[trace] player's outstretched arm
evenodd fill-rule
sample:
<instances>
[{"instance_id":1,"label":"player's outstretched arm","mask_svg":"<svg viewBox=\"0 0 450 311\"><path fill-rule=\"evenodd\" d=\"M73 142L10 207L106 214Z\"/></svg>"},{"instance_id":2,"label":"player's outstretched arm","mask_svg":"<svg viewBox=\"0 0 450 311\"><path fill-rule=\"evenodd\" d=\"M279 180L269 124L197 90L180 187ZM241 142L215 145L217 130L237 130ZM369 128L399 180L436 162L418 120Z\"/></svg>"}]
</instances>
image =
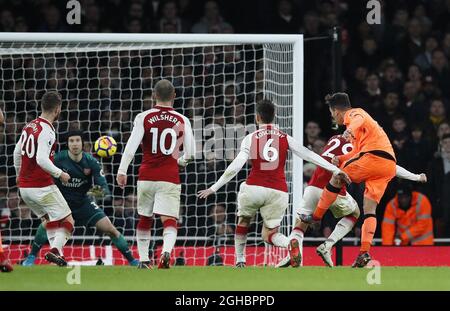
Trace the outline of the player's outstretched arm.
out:
<instances>
[{"instance_id":1,"label":"player's outstretched arm","mask_svg":"<svg viewBox=\"0 0 450 311\"><path fill-rule=\"evenodd\" d=\"M189 119L185 118L184 117L185 122L184 135L183 146L183 150L184 154L178 160L178 165L184 167L192 161L194 160L196 152L196 144Z\"/></svg>"},{"instance_id":2,"label":"player's outstretched arm","mask_svg":"<svg viewBox=\"0 0 450 311\"><path fill-rule=\"evenodd\" d=\"M70 175L64 172L53 163L50 159L51 147L55 141L55 135L47 126L43 126L41 132L38 137L37 143L36 158L36 163L45 171L54 177L60 179L63 183L67 183L70 179Z\"/></svg>"},{"instance_id":3,"label":"player's outstretched arm","mask_svg":"<svg viewBox=\"0 0 450 311\"><path fill-rule=\"evenodd\" d=\"M139 114L135 119L133 129L130 136L123 153L121 159L116 179L119 187L123 189L126 185L127 180L127 176L126 176L128 168L139 146L142 141L144 134L143 115Z\"/></svg>"},{"instance_id":4,"label":"player's outstretched arm","mask_svg":"<svg viewBox=\"0 0 450 311\"><path fill-rule=\"evenodd\" d=\"M214 193L224 185L230 181L242 168L249 159L251 139L251 135L247 135L242 142L240 151L236 158L232 162L225 171L216 183L209 188L198 192L198 197L203 199Z\"/></svg>"},{"instance_id":5,"label":"player's outstretched arm","mask_svg":"<svg viewBox=\"0 0 450 311\"><path fill-rule=\"evenodd\" d=\"M16 174L17 178L18 178L21 166L21 159L22 141L22 137L20 137L15 147L13 155L14 166L16 171Z\"/></svg>"},{"instance_id":6,"label":"player's outstretched arm","mask_svg":"<svg viewBox=\"0 0 450 311\"><path fill-rule=\"evenodd\" d=\"M4 122L4 116L1 108L0 111L0 124L1 126Z\"/></svg>"},{"instance_id":7,"label":"player's outstretched arm","mask_svg":"<svg viewBox=\"0 0 450 311\"><path fill-rule=\"evenodd\" d=\"M108 184L100 164L96 159L92 158L91 162L93 172L94 186L91 190L90 190L93 196L102 197L108 197L111 195L110 190L108 186Z\"/></svg>"},{"instance_id":8,"label":"player's outstretched arm","mask_svg":"<svg viewBox=\"0 0 450 311\"><path fill-rule=\"evenodd\" d=\"M427 182L427 178L426 174L423 173L419 174L415 174L398 165L396 167L396 176L399 178L405 179L422 183L426 183Z\"/></svg>"}]
</instances>

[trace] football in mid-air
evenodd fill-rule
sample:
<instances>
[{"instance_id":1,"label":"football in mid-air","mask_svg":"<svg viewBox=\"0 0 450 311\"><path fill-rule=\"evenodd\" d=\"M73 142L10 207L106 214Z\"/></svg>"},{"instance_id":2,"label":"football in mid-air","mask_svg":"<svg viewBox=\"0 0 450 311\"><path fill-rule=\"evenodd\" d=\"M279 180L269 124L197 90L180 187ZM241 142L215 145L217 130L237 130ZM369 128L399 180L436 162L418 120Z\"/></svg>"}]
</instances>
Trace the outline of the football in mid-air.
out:
<instances>
[{"instance_id":1,"label":"football in mid-air","mask_svg":"<svg viewBox=\"0 0 450 311\"><path fill-rule=\"evenodd\" d=\"M110 157L114 155L116 153L117 149L117 143L113 137L107 136L100 136L96 141L94 145L94 152L99 156L103 158L106 157Z\"/></svg>"}]
</instances>

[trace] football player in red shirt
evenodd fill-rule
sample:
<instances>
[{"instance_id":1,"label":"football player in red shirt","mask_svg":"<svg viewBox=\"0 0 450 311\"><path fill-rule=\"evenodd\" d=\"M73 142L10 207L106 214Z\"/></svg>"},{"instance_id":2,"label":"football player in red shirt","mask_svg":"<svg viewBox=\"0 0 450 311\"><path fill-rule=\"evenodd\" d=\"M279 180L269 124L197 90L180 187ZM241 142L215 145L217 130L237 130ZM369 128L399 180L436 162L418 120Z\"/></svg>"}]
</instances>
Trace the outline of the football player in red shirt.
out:
<instances>
[{"instance_id":1,"label":"football player in red shirt","mask_svg":"<svg viewBox=\"0 0 450 311\"><path fill-rule=\"evenodd\" d=\"M118 171L117 180L119 187L124 188L127 182L127 169L142 142L143 158L139 170L139 175L137 185L138 199L137 208L140 218L137 227L137 241L140 260L139 269L151 269L150 260L148 254L151 230L154 214L159 215L163 224L163 247L158 268L170 268L170 255L175 244L177 236L177 220L179 216L181 188L179 173L179 166L185 166L195 157L195 143L189 119L175 111L173 107L173 101L175 97L175 88L169 80L161 80L155 84L154 95L157 104L151 109L138 114L135 119L133 130L124 150ZM182 147L184 154L180 156Z\"/></svg>"},{"instance_id":2,"label":"football player in red shirt","mask_svg":"<svg viewBox=\"0 0 450 311\"><path fill-rule=\"evenodd\" d=\"M246 181L241 184L238 196L238 222L235 233L236 267L245 267L245 248L248 230L251 220L259 209L264 223L262 234L263 238L266 242L275 246L293 249L298 248L298 241L294 239L290 240L278 230L289 203L288 190L285 175L285 166L288 150L292 151L298 157L323 167L345 179L345 175L336 167L302 145L293 138L275 127L273 123L275 116L275 106L270 100L264 100L256 105L257 114L256 119L259 126L258 130L246 136L242 142L240 152L216 183L206 190L199 191L198 197L205 198L214 193L234 177L250 158L252 165L251 171Z\"/></svg>"},{"instance_id":3,"label":"football player in red shirt","mask_svg":"<svg viewBox=\"0 0 450 311\"><path fill-rule=\"evenodd\" d=\"M53 164L53 159L56 147L56 134L52 123L57 120L60 114L62 102L60 94L56 92L46 92L41 99L42 114L37 118L28 123L23 129L19 140L14 151L14 164L18 178L18 185L22 199L38 217L42 219L45 225L51 249L45 256L47 260L60 266L68 265L63 256L63 248L72 234L74 222L69 206L54 182L53 178L59 178L62 183L66 183L71 179L69 175Z\"/></svg>"}]
</instances>

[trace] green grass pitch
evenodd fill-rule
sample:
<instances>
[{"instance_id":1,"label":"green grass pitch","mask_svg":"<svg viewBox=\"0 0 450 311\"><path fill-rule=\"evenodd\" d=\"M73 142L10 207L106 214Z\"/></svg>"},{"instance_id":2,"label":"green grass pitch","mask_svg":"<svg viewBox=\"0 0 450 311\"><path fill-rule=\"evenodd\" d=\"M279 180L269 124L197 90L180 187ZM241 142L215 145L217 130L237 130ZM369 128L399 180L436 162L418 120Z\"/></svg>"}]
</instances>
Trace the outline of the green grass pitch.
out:
<instances>
[{"instance_id":1,"label":"green grass pitch","mask_svg":"<svg viewBox=\"0 0 450 311\"><path fill-rule=\"evenodd\" d=\"M81 267L81 285L69 285L66 281L67 274L71 269L52 266L43 266L25 267L15 266L15 271L11 273L0 273L0 291L7 290L112 290L120 291L129 290L197 290L201 291L212 290L292 290L296 291L337 290L450 290L450 267L382 267L380 271L381 279L381 285L369 285L366 280L370 269L354 269L347 267L328 268L322 267L309 267L280 269L259 267L251 267L243 269L236 269L232 267L175 267L168 270L139 270L133 267L123 266Z\"/></svg>"}]
</instances>

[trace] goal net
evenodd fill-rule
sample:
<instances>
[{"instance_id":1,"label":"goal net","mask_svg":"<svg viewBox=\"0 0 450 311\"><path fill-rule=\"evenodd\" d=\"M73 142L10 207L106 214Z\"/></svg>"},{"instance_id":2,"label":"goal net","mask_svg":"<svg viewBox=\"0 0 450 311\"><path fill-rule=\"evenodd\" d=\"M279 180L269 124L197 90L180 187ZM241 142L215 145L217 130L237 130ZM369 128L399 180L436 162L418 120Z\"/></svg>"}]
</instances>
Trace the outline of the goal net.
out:
<instances>
[{"instance_id":1,"label":"goal net","mask_svg":"<svg viewBox=\"0 0 450 311\"><path fill-rule=\"evenodd\" d=\"M67 148L64 138L69 130L80 128L87 134L84 150L91 153L93 142L101 135L113 136L118 143L118 153L113 157L100 159L112 194L112 199L97 202L129 243L136 257L135 231L138 216L136 210L136 189L137 173L142 155L139 149L129 171L133 178L124 191L117 186L115 179L122 151L130 135L134 118L139 113L152 107L152 88L159 79L169 79L177 89L174 109L191 119L198 150L196 161L181 171L182 191L178 238L174 252L175 264L198 265L234 265L234 234L239 186L249 173L249 164L229 183L206 201L197 198L196 193L212 185L238 153L241 141L247 133L255 130L255 104L264 98L272 99L277 105L277 124L282 130L302 141L302 36L177 35L143 35L55 34L29 34L21 39L20 35L4 34L0 46L0 106L5 114L5 124L0 131L0 230L9 256L15 263L25 256L40 222L18 196L13 159L13 151L23 126L40 114L39 100L46 90L58 90L63 98L63 110L56 127L59 151ZM71 261L81 264L94 264L100 259L107 264L122 264L126 262L112 245L110 239L91 228L83 227L76 223L74 235L65 248L65 256ZM274 265L287 251L265 246L261 238L262 219L258 214L251 225L246 253L248 265ZM289 156L286 171L290 193L302 194L301 163ZM162 240L162 224L158 218L152 231L151 258L159 258ZM292 225L294 199L291 194L290 205L282 224L281 231L288 234ZM47 245L36 261L41 262Z\"/></svg>"}]
</instances>

